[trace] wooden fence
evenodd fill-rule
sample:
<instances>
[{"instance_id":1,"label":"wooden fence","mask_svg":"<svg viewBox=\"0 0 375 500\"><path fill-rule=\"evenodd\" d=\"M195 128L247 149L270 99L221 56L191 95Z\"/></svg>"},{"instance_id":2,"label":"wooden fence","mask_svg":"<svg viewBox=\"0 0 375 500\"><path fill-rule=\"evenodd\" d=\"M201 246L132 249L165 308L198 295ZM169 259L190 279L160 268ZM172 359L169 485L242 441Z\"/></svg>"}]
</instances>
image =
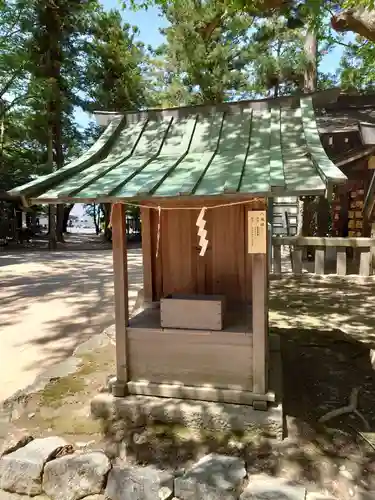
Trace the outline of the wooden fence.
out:
<instances>
[{"instance_id":1,"label":"wooden fence","mask_svg":"<svg viewBox=\"0 0 375 500\"><path fill-rule=\"evenodd\" d=\"M335 274L343 276L350 274L357 274L361 276L369 276L372 274L373 262L373 257L375 253L375 238L357 238L329 237L325 238L315 237L279 237L277 236L272 238L272 272L275 274L282 274L282 249L284 246L291 248L290 256L291 262L291 267L293 274L302 274L305 267L309 271L319 275L328 274ZM306 258L307 253L311 255L310 262Z\"/></svg>"}]
</instances>

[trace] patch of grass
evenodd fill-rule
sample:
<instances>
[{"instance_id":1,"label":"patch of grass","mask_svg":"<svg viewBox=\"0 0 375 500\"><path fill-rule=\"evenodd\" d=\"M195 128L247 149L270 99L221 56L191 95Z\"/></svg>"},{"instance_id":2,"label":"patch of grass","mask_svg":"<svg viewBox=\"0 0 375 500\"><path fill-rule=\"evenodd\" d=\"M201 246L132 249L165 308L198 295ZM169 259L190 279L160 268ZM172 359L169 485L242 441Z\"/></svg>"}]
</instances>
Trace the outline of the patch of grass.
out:
<instances>
[{"instance_id":1,"label":"patch of grass","mask_svg":"<svg viewBox=\"0 0 375 500\"><path fill-rule=\"evenodd\" d=\"M52 419L49 423L51 428L54 429L54 432L59 435L64 434L68 434L72 435L76 434L87 435L93 435L101 433L101 426L100 422L94 420L88 417L84 417L81 415L73 415L59 415Z\"/></svg>"},{"instance_id":2,"label":"patch of grass","mask_svg":"<svg viewBox=\"0 0 375 500\"><path fill-rule=\"evenodd\" d=\"M105 371L113 365L112 356L109 357L107 352L102 349L91 353L87 353L81 356L81 365L76 372L68 376L59 378L48 383L44 389L40 393L40 404L51 407L57 407L62 405L65 398L84 392L87 385L87 381L88 377L96 372Z\"/></svg>"},{"instance_id":3,"label":"patch of grass","mask_svg":"<svg viewBox=\"0 0 375 500\"><path fill-rule=\"evenodd\" d=\"M178 424L166 424L158 423L156 424L148 424L148 428L155 438L161 439L166 438L172 439L177 443L182 444L187 441L194 441L202 443L211 442L215 442L222 445L226 444L230 441L245 445L253 442L262 435L262 430L256 429L244 432L228 431L213 431L202 429L194 429Z\"/></svg>"},{"instance_id":4,"label":"patch of grass","mask_svg":"<svg viewBox=\"0 0 375 500\"><path fill-rule=\"evenodd\" d=\"M64 398L84 391L85 387L85 383L79 372L75 374L64 377L49 382L46 386L40 393L40 404L46 406L55 407L61 405Z\"/></svg>"}]
</instances>

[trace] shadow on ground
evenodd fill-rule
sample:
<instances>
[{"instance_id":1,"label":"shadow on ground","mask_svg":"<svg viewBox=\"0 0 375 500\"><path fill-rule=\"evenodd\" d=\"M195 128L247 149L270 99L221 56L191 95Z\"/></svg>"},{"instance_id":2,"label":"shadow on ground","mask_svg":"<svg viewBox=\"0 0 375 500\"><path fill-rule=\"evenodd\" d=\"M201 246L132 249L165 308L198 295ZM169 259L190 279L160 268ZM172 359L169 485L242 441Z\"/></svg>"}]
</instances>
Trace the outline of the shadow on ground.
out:
<instances>
[{"instance_id":1,"label":"shadow on ground","mask_svg":"<svg viewBox=\"0 0 375 500\"><path fill-rule=\"evenodd\" d=\"M127 442L129 456L138 463L152 463L165 468L184 467L210 450L244 456L250 473L267 472L329 491L339 498L350 498L349 491L356 485L375 492L375 383L370 352L375 342L374 281L367 283L335 277L304 276L272 280L270 296L270 325L272 330L280 335L283 359L284 407L288 423L289 438L278 444L266 435L246 435L234 432L189 434L179 426L166 426L156 422L151 428L144 425L134 430L119 426L116 435L110 435L105 420L102 428L116 455L121 453L121 443ZM27 342L42 352L46 361L61 359L79 343L107 324L113 323L112 306L112 265L110 253L102 252L54 259L50 264L44 260L30 258L28 270L15 276L11 269L2 269L7 293L1 295L0 313L9 323L9 328L16 324L24 310L34 300L48 308L55 297L68 300L70 314L49 318L43 335L28 338ZM47 421L52 433L63 405L71 415L76 407L80 418L72 423L78 433L84 434L85 426L76 428L88 419L88 406L90 399L99 388L95 369L92 373L84 370L74 380L75 393L61 394L62 383L48 387L49 398L57 393L60 406L53 412L50 407L40 423ZM368 427L355 413L329 420L325 426L318 421L325 413L346 405L353 388L359 389L358 408L368 423ZM133 295L141 285L141 259L136 250L129 253L129 273ZM101 439L98 427L94 427L88 439ZM81 439L68 428L68 420L64 418L65 433L72 434L72 439ZM106 370L114 368L113 361L100 371L103 383ZM16 338L15 351L25 344L25 339ZM35 423L44 406L27 409L36 413ZM22 423L25 427L29 420L26 414ZM98 316L98 311L107 311L105 316Z\"/></svg>"},{"instance_id":2,"label":"shadow on ground","mask_svg":"<svg viewBox=\"0 0 375 500\"><path fill-rule=\"evenodd\" d=\"M374 343L374 292L375 284L371 281L367 284L334 277L320 279L312 276L298 278L288 277L272 282L270 301L271 330L280 335L283 360L284 407L288 431L287 438L278 444L264 432L258 431L257 435L231 431L218 433L203 431L190 433L178 426L164 425L160 422L130 430L104 421L103 431L111 444L114 454L121 454L121 442L126 442L128 454L138 463L150 463L167 468L186 465L209 452L231 453L245 458L250 473L267 473L283 477L335 495L339 498L350 498L350 494L357 488L375 492L375 379L371 359L371 349ZM348 405L353 388L359 391L357 408L366 421L353 412L329 420L324 424L318 420L332 410ZM169 413L168 402L165 402L165 415Z\"/></svg>"},{"instance_id":3,"label":"shadow on ground","mask_svg":"<svg viewBox=\"0 0 375 500\"><path fill-rule=\"evenodd\" d=\"M76 346L114 323L113 280L112 253L106 249L102 251L49 253L35 251L16 255L1 255L0 260L0 277L1 281L0 296L1 350L0 356L2 367L7 377L3 382L8 387L6 396L0 390L0 400L20 388L31 383L37 374L71 355ZM142 262L140 249L129 250L129 266L130 302L134 300L142 284Z\"/></svg>"},{"instance_id":4,"label":"shadow on ground","mask_svg":"<svg viewBox=\"0 0 375 500\"><path fill-rule=\"evenodd\" d=\"M288 276L272 280L270 294L270 323L280 328L294 328L339 331L348 333L355 339L370 345L375 344L375 280L371 278L366 282L362 282L358 279L341 278L336 276L328 276L322 277L311 275L305 275L298 277Z\"/></svg>"}]
</instances>

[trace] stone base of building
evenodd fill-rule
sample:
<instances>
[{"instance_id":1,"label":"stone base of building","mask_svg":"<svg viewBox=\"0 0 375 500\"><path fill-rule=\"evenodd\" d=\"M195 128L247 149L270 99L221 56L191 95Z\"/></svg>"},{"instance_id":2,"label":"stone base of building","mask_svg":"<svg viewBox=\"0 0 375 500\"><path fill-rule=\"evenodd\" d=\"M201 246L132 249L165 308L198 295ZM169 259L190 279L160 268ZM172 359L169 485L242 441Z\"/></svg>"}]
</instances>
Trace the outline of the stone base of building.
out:
<instances>
[{"instance_id":1,"label":"stone base of building","mask_svg":"<svg viewBox=\"0 0 375 500\"><path fill-rule=\"evenodd\" d=\"M109 393L102 393L94 397L91 403L92 417L103 420L107 436L122 436L125 440L127 435L138 429L144 429L148 426L161 425L184 427L192 430L216 433L253 434L265 435L270 438L283 439L285 432L285 424L282 403L282 368L279 337L272 335L272 341L270 342L269 379L270 390L274 392L276 401L269 404L265 411L246 405L171 398L156 397L139 395L131 395L124 397L116 397Z\"/></svg>"}]
</instances>

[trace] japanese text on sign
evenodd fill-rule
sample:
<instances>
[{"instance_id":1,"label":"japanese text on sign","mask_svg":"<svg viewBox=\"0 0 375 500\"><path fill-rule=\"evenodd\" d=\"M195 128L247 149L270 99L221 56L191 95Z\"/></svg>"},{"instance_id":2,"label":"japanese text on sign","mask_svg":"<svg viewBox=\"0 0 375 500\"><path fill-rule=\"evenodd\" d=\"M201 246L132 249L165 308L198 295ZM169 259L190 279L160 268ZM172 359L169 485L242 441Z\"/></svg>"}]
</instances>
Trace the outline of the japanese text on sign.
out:
<instances>
[{"instance_id":1,"label":"japanese text on sign","mask_svg":"<svg viewBox=\"0 0 375 500\"><path fill-rule=\"evenodd\" d=\"M267 254L267 234L266 211L248 211L248 254Z\"/></svg>"}]
</instances>

